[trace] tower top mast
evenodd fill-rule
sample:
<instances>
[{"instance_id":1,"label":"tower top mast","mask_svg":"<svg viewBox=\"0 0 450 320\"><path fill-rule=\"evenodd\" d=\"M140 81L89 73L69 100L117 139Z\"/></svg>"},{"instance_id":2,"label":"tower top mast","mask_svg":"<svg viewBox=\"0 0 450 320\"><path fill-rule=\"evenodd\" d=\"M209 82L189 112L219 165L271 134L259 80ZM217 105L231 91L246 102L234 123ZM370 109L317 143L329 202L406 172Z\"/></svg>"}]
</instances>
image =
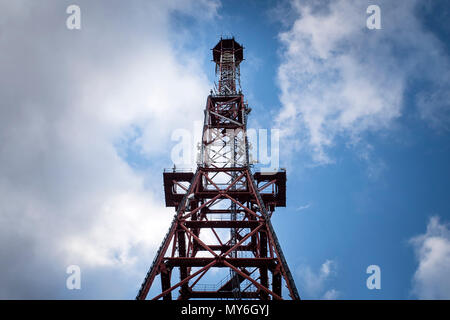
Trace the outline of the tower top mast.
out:
<instances>
[{"instance_id":1,"label":"tower top mast","mask_svg":"<svg viewBox=\"0 0 450 320\"><path fill-rule=\"evenodd\" d=\"M229 38L225 39L221 38L220 40L212 50L213 52L213 60L216 64L216 75L218 78L218 83L216 83L216 94L221 95L235 95L241 92L240 79L240 63L244 60L243 53L243 46L237 42L234 38Z\"/></svg>"}]
</instances>

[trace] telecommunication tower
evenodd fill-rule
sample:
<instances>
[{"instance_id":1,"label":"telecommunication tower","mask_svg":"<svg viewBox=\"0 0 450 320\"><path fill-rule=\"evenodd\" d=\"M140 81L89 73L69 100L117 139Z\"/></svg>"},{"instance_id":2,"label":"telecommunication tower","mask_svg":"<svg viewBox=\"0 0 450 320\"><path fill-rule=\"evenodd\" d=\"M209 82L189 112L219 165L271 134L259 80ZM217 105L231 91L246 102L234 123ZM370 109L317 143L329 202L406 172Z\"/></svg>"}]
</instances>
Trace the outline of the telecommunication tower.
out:
<instances>
[{"instance_id":1,"label":"telecommunication tower","mask_svg":"<svg viewBox=\"0 0 450 320\"><path fill-rule=\"evenodd\" d=\"M240 89L240 63L244 60L243 47L234 39L221 39L212 51L216 69L217 80L214 90L207 98L199 160L196 172L185 172L178 170L165 170L163 176L166 206L175 208L176 213L169 229L142 284L136 299L146 299L153 282L159 276L161 289L152 299L172 300L176 293L178 300L195 299L245 299L278 300L283 299L283 284L292 300L300 299L292 276L271 222L271 217L276 207L286 207L286 174L284 170L269 173L253 172L249 160L249 150L246 132L249 108ZM215 285L201 285L201 280L215 268L226 268L229 272L222 281Z\"/></svg>"}]
</instances>

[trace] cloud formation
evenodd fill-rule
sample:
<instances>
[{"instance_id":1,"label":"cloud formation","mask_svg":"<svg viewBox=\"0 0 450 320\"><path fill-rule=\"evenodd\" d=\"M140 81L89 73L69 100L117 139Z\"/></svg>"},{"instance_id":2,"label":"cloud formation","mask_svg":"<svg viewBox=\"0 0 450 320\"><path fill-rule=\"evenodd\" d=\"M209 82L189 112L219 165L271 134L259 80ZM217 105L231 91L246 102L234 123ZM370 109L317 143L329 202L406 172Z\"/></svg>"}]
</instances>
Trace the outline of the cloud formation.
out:
<instances>
[{"instance_id":1,"label":"cloud formation","mask_svg":"<svg viewBox=\"0 0 450 320\"><path fill-rule=\"evenodd\" d=\"M413 294L420 299L450 299L450 231L449 224L440 222L439 218L435 216L430 219L427 228L426 233L415 237L410 240L414 247L416 256L418 261L418 266L413 278Z\"/></svg>"},{"instance_id":2,"label":"cloud formation","mask_svg":"<svg viewBox=\"0 0 450 320\"><path fill-rule=\"evenodd\" d=\"M417 16L417 1L377 1L381 8L382 30L369 30L366 26L366 9L373 2L344 0L330 1L301 1L293 0L291 6L296 15L288 30L279 34L283 49L281 54L282 62L278 71L278 84L281 90L282 109L277 119L278 126L284 128L283 133L292 150L303 148L310 151L315 163L323 164L334 162L328 153L340 136L346 144L363 146L363 153L366 148L363 139L366 133L388 130L396 119L400 118L406 109L404 96L412 82L419 78L430 83L426 90L417 92L413 100L417 110L407 110L411 112L418 112L423 119L436 124L443 110L450 109L447 96L450 86L449 78L437 70L448 70L449 63L440 41L424 28Z\"/></svg>"},{"instance_id":3,"label":"cloud formation","mask_svg":"<svg viewBox=\"0 0 450 320\"><path fill-rule=\"evenodd\" d=\"M332 288L328 290L325 290L325 286L326 286L330 279L336 275L336 263L332 260L326 260L321 266L317 272L311 269L311 267L306 265L301 266L298 268L296 273L298 277L299 281L299 287L302 288L302 294L306 294L307 298L317 299L319 298L329 300L337 299L339 295L338 291Z\"/></svg>"},{"instance_id":4,"label":"cloud formation","mask_svg":"<svg viewBox=\"0 0 450 320\"><path fill-rule=\"evenodd\" d=\"M194 53L183 49L183 42L174 43L178 31L172 29L171 18L174 12L191 17L200 23L216 15L217 1L138 1L131 5L122 1L78 1L81 11L81 30L68 30L65 25L67 1L32 2L18 1L1 2L0 74L0 219L0 298L133 298L148 267L156 247L167 230L174 211L165 207L161 194L161 166L168 165L170 133L187 121L194 121L201 113L205 97L211 86ZM65 290L66 267L72 264L80 265L83 276L81 293ZM143 157L149 162L145 172L135 172L126 158ZM189 29L184 29L184 39L189 39ZM129 154L130 148L136 155Z\"/></svg>"}]
</instances>

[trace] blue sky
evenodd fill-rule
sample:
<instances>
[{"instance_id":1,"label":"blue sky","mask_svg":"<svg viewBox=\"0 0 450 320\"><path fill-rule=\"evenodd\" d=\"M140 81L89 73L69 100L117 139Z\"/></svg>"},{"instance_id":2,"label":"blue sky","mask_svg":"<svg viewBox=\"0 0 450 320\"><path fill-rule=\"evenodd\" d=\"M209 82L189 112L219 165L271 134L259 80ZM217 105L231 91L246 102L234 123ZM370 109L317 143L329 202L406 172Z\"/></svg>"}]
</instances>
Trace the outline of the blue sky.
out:
<instances>
[{"instance_id":1,"label":"blue sky","mask_svg":"<svg viewBox=\"0 0 450 320\"><path fill-rule=\"evenodd\" d=\"M362 151L346 145L350 139L344 136L337 137L333 147L327 151L333 159L331 164L318 164L310 160L311 154L300 152L294 153L288 163L288 208L279 209L274 219L280 238L292 264L301 270L305 264L318 274L321 265L328 259L334 262L336 270L325 282L338 290L340 298L355 299L405 299L417 297L412 292L412 279L418 263L409 239L424 232L430 217L437 215L448 221L449 204L447 194L449 177L448 165L448 148L449 138L445 122L433 127L433 122L424 121L418 113L415 96L420 92L433 92L433 85L427 88L422 83L422 75L413 72L403 91L402 114L380 132L361 132L361 139L370 146L370 159L362 158ZM222 4L220 26L216 34L234 35L245 44L248 61L255 57L257 62L245 61L242 67L244 91L255 109L251 119L261 126L267 125L280 108L280 89L277 83L277 72L282 59L282 48L278 35L287 29L279 15L284 4L253 2L238 3L233 1ZM418 2L413 11L424 32L432 33L439 41L444 56L448 57L448 27L443 26L443 17L449 10L444 3L434 3ZM383 283L382 290L367 290L365 283L367 276L365 269L373 263L382 267ZM393 54L393 60L402 60L401 54L411 54L400 46L398 53ZM305 297L318 298L319 292L304 292ZM394 38L391 45L395 50L396 44ZM382 46L381 41L374 44L374 49L378 45ZM440 110L445 115L448 109ZM296 234L296 239L292 240L292 234ZM389 27L389 21L382 22ZM362 20L369 15L361 15ZM374 32L390 32L382 30Z\"/></svg>"},{"instance_id":2,"label":"blue sky","mask_svg":"<svg viewBox=\"0 0 450 320\"><path fill-rule=\"evenodd\" d=\"M242 89L252 109L249 128L280 129L280 163L288 172L287 207L277 209L272 220L301 296L306 299L385 299L450 298L450 169L450 98L450 42L448 22L450 7L446 1L249 1L95 1L77 1L82 13L82 30L67 30L65 9L72 1L45 1L39 7L30 0L0 3L0 89L1 103L0 159L0 298L100 298L133 299L172 218L172 210L164 207L161 175L164 168L171 167L172 134L176 129L196 130L191 123L202 120L204 104L215 77L210 50L221 36L234 36L245 48L245 60L241 68ZM82 291L65 289L66 267L72 263L82 267ZM366 7L375 3L381 7L382 30L366 29ZM366 269L370 264L381 267L381 290L368 290Z\"/></svg>"}]
</instances>

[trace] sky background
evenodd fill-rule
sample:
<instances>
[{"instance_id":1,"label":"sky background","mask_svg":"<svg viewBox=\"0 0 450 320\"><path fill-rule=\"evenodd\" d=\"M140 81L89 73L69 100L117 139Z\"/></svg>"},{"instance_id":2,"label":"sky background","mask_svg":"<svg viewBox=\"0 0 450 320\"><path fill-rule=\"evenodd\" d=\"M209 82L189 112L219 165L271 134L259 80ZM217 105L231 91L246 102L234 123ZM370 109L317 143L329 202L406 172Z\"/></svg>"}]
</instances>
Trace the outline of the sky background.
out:
<instances>
[{"instance_id":1,"label":"sky background","mask_svg":"<svg viewBox=\"0 0 450 320\"><path fill-rule=\"evenodd\" d=\"M449 4L447 0L369 1L193 1L52 1L0 0L0 299L134 299L173 216L173 209L164 207L162 169L171 167L172 133L181 128L195 133L195 121L202 121L204 104L215 79L210 50L222 36L234 36L245 48L241 72L242 88L252 110L248 127L280 130L280 166L287 169L287 207L276 210L272 221L301 295L305 299L450 299L450 49ZM66 267L78 264L82 273L82 290L66 290ZM81 7L81 30L66 29L67 7L73 3ZM382 30L368 30L366 8L374 3L380 6ZM381 270L381 290L369 290L366 285L368 265L378 265Z\"/></svg>"}]
</instances>

